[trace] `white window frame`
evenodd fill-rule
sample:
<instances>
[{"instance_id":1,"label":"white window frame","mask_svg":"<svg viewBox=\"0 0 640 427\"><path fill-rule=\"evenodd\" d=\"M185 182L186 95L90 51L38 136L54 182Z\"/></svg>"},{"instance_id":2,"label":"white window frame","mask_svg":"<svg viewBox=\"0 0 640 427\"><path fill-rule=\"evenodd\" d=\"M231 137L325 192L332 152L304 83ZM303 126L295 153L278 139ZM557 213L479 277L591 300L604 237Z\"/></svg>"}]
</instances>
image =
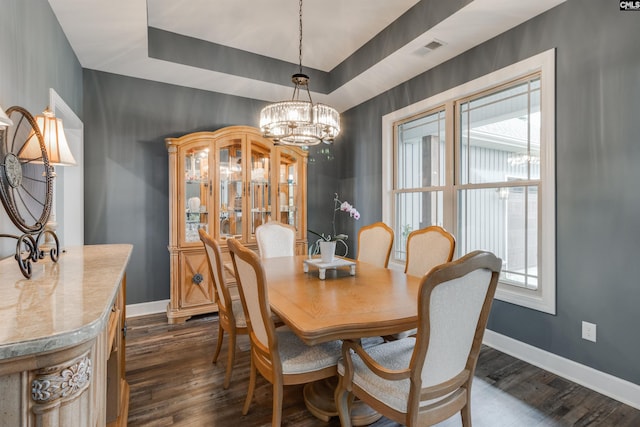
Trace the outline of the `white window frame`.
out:
<instances>
[{"instance_id":1,"label":"white window frame","mask_svg":"<svg viewBox=\"0 0 640 427\"><path fill-rule=\"evenodd\" d=\"M482 91L493 88L536 72L541 73L541 129L540 212L540 243L539 247L540 259L539 285L537 290L526 289L500 282L496 294L495 299L519 305L550 314L556 314L556 283L555 178L555 49L551 49L486 75L388 114L382 117L382 220L388 224L394 224L393 210L394 156L394 135L395 123L442 105L452 106L455 100L467 97ZM454 135L454 109L451 108L446 115L447 155L447 176L446 185L453 187L453 149L455 141L448 142ZM445 211L444 226L456 234L457 223L455 217L455 209L449 209ZM445 196L444 205L455 206L455 191L451 191ZM405 264L391 261L389 267L403 270Z\"/></svg>"}]
</instances>

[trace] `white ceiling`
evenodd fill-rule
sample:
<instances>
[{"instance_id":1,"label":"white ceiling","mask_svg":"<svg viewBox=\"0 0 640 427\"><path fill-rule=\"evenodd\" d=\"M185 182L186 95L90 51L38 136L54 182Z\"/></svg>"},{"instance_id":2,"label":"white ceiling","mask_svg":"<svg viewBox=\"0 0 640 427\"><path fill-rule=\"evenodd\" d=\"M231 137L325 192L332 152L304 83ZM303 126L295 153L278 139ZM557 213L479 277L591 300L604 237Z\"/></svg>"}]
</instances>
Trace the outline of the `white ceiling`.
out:
<instances>
[{"instance_id":1,"label":"white ceiling","mask_svg":"<svg viewBox=\"0 0 640 427\"><path fill-rule=\"evenodd\" d=\"M147 55L147 26L298 64L298 0L48 0L83 68L268 101L287 99L291 96L292 86L285 86L151 58ZM515 1L511 0L475 0L463 8L328 94L313 93L314 101L323 102L343 111L401 83L533 17L566 0ZM329 72L420 0L305 0L303 7L303 66ZM435 39L444 43L443 47L429 52L424 46ZM292 66L291 74L297 71L297 66ZM313 91L313 80L309 88Z\"/></svg>"}]
</instances>

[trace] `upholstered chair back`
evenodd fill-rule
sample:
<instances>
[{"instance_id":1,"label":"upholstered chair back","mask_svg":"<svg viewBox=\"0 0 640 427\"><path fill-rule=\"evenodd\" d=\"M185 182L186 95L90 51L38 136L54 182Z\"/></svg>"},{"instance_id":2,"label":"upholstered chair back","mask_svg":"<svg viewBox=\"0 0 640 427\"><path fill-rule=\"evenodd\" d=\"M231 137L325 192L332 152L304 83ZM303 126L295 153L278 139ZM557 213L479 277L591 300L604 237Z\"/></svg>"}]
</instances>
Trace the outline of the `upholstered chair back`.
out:
<instances>
[{"instance_id":1,"label":"upholstered chair back","mask_svg":"<svg viewBox=\"0 0 640 427\"><path fill-rule=\"evenodd\" d=\"M427 322L420 323L429 325L428 331L422 331L422 339L428 341L428 347L424 361L421 377L423 387L435 385L454 377L464 369L468 359L481 312L492 276L492 272L485 268L471 271L463 276L439 284L431 290L430 295L424 295L420 297L421 304L420 311L424 318L428 318ZM429 289L424 289L422 294L429 293Z\"/></svg>"},{"instance_id":2,"label":"upholstered chair back","mask_svg":"<svg viewBox=\"0 0 640 427\"><path fill-rule=\"evenodd\" d=\"M249 330L250 339L268 352L277 355L277 343L273 342L275 335L275 327L271 318L271 312L267 292L264 281L264 272L258 256L235 239L227 239L233 262L241 298L247 320L247 326Z\"/></svg>"},{"instance_id":3,"label":"upholstered chair back","mask_svg":"<svg viewBox=\"0 0 640 427\"><path fill-rule=\"evenodd\" d=\"M421 277L428 273L432 268L440 264L451 261L453 257L455 248L455 239L453 235L442 228L438 226L429 226L429 227L411 232L407 240L405 273L414 276Z\"/></svg>"},{"instance_id":4,"label":"upholstered chair back","mask_svg":"<svg viewBox=\"0 0 640 427\"><path fill-rule=\"evenodd\" d=\"M207 234L203 229L199 229L200 238L204 245L210 268L210 272L215 285L216 290L218 297L218 305L220 309L226 312L231 310L231 297L226 284L223 265L222 262L222 255L220 247L217 241Z\"/></svg>"},{"instance_id":5,"label":"upholstered chair back","mask_svg":"<svg viewBox=\"0 0 640 427\"><path fill-rule=\"evenodd\" d=\"M361 228L358 234L358 245L357 260L369 263L377 266L387 268L394 239L394 233L392 229L383 222L377 222Z\"/></svg>"},{"instance_id":6,"label":"upholstered chair back","mask_svg":"<svg viewBox=\"0 0 640 427\"><path fill-rule=\"evenodd\" d=\"M261 225L256 228L256 236L260 257L264 259L269 258L295 255L296 231L292 226L275 221L270 221Z\"/></svg>"}]
</instances>

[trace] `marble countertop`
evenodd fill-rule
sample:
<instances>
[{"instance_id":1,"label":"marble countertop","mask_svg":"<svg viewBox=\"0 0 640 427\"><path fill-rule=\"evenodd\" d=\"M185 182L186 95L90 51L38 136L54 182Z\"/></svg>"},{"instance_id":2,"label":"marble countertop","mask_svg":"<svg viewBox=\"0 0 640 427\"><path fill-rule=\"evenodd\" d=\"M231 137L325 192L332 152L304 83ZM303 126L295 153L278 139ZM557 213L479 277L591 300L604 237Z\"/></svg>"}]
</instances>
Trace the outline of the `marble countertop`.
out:
<instances>
[{"instance_id":1,"label":"marble countertop","mask_svg":"<svg viewBox=\"0 0 640 427\"><path fill-rule=\"evenodd\" d=\"M57 263L52 263L48 257L32 264L33 272L31 280L24 278L14 258L10 257L0 261L0 360L4 360L57 350L79 344L97 336L104 327L132 251L132 244L109 244L72 247L61 254Z\"/></svg>"}]
</instances>

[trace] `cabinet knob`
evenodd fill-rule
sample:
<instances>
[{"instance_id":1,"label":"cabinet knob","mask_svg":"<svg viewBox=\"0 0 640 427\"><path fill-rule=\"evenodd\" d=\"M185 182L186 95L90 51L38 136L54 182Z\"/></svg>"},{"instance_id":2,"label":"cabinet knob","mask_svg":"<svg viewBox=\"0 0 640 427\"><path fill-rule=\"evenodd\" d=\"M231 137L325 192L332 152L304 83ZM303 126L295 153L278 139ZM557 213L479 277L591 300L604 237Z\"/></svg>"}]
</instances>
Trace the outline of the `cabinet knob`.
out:
<instances>
[{"instance_id":1,"label":"cabinet knob","mask_svg":"<svg viewBox=\"0 0 640 427\"><path fill-rule=\"evenodd\" d=\"M199 273L195 273L197 274L194 274L192 279L193 283L197 284L198 285L204 280L203 275Z\"/></svg>"}]
</instances>

